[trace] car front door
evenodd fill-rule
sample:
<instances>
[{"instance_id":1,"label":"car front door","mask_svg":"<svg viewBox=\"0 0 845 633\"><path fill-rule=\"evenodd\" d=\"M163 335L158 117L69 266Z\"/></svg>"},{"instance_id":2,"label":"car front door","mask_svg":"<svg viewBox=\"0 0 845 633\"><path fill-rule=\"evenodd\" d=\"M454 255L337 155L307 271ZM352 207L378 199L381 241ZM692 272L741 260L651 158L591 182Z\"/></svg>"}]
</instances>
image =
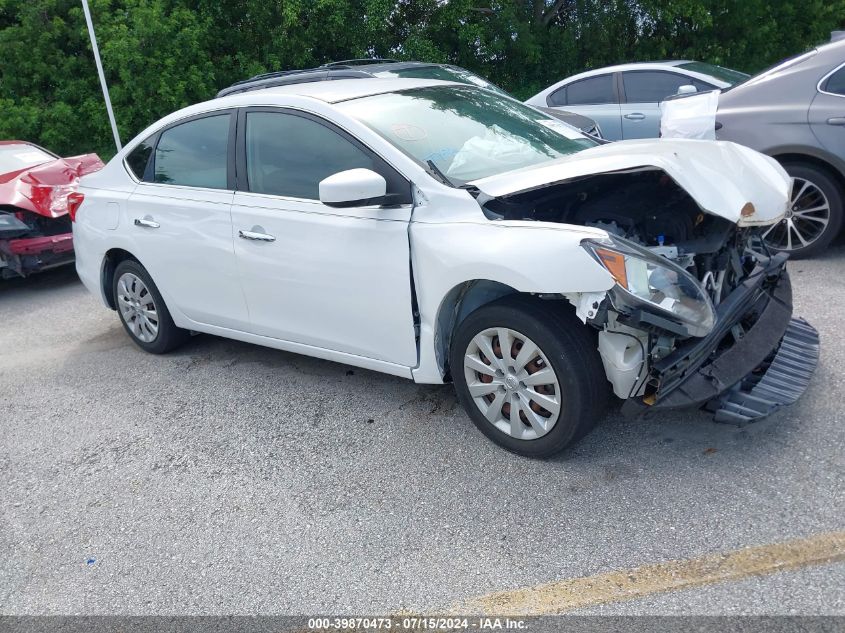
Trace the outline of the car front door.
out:
<instances>
[{"instance_id":1,"label":"car front door","mask_svg":"<svg viewBox=\"0 0 845 633\"><path fill-rule=\"evenodd\" d=\"M231 206L234 195L234 158L235 114L229 110L190 118L171 125L138 146L127 158L127 165L141 180L127 202L129 229L133 242L133 253L147 269L168 303L193 320L201 323L241 330L247 329L249 322L245 301L240 285L231 233Z\"/></svg>"},{"instance_id":2,"label":"car front door","mask_svg":"<svg viewBox=\"0 0 845 633\"><path fill-rule=\"evenodd\" d=\"M609 73L578 80L563 86L547 96L548 107L564 111L573 112L591 118L599 124L604 138L610 140L618 140L622 138L621 114L619 101L614 79L614 74Z\"/></svg>"},{"instance_id":3,"label":"car front door","mask_svg":"<svg viewBox=\"0 0 845 633\"><path fill-rule=\"evenodd\" d=\"M661 116L660 103L666 98L677 93L681 85L693 85L699 90L709 90L713 87L685 75L667 71L638 70L640 71L622 71L620 91L623 97L621 107L622 139L655 138L659 137Z\"/></svg>"},{"instance_id":4,"label":"car front door","mask_svg":"<svg viewBox=\"0 0 845 633\"><path fill-rule=\"evenodd\" d=\"M826 150L845 160L845 66L839 68L820 82L819 90L813 99L809 109L809 122L813 133Z\"/></svg>"},{"instance_id":5,"label":"car front door","mask_svg":"<svg viewBox=\"0 0 845 633\"><path fill-rule=\"evenodd\" d=\"M356 139L322 119L306 113L270 108L252 108L241 112L238 127L238 186L232 210L233 234L241 279L251 318L252 333L306 346L313 350L327 350L406 367L416 366L417 359L412 298L408 226L412 211L410 183ZM388 193L396 194L398 204L383 208L375 205L344 208L329 207L319 202L318 183L329 175L355 168L373 169L388 181Z\"/></svg>"}]
</instances>

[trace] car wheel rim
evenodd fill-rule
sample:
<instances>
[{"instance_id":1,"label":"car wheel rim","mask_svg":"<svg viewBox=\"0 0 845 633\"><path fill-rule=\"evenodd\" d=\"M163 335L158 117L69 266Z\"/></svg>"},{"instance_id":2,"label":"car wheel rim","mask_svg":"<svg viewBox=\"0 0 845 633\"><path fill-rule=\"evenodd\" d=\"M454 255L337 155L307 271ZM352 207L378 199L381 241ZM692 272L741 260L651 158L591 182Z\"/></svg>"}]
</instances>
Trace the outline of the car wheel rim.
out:
<instances>
[{"instance_id":1,"label":"car wheel rim","mask_svg":"<svg viewBox=\"0 0 845 633\"><path fill-rule=\"evenodd\" d=\"M561 392L557 375L542 350L528 337L512 329L499 327L487 329L477 334L468 345L464 358L465 378L469 393L476 405L487 420L500 431L516 439L525 440L538 439L551 431L558 419L561 408Z\"/></svg>"},{"instance_id":2,"label":"car wheel rim","mask_svg":"<svg viewBox=\"0 0 845 633\"><path fill-rule=\"evenodd\" d=\"M792 193L789 206L783 220L771 227L762 235L767 244L780 250L791 251L806 248L819 239L826 229L830 220L830 204L824 192L816 185L808 180L800 178L793 178Z\"/></svg>"},{"instance_id":3,"label":"car wheel rim","mask_svg":"<svg viewBox=\"0 0 845 633\"><path fill-rule=\"evenodd\" d=\"M117 285L117 300L121 316L131 332L138 340L148 343L153 341L157 336L159 329L159 317L153 296L142 280L133 273L124 273L119 279Z\"/></svg>"}]
</instances>

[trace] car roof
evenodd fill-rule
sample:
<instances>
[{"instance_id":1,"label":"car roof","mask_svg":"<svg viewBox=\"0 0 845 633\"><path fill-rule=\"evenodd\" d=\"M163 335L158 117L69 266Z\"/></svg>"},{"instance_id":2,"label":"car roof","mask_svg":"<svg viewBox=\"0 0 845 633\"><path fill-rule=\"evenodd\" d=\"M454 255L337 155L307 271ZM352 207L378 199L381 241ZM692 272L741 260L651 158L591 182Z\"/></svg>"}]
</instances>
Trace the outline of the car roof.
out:
<instances>
[{"instance_id":1,"label":"car roof","mask_svg":"<svg viewBox=\"0 0 845 633\"><path fill-rule=\"evenodd\" d=\"M311 98L330 103L334 103L373 95L438 85L450 85L467 87L466 84L438 80L402 78L363 78L359 79L341 79L329 81L298 83L266 88L214 99L215 105L219 107L221 103L231 100L242 106L244 102L259 101L266 101L268 97L278 96L280 97L295 96Z\"/></svg>"},{"instance_id":2,"label":"car roof","mask_svg":"<svg viewBox=\"0 0 845 633\"><path fill-rule=\"evenodd\" d=\"M399 61L388 59L357 59L332 62L313 68L297 69L264 73L237 82L219 91L217 96L222 97L237 93L284 85L311 82L330 81L351 78L363 78L374 77L378 73L389 71L399 71L411 69L438 67L447 67L451 65L416 61Z\"/></svg>"}]
</instances>

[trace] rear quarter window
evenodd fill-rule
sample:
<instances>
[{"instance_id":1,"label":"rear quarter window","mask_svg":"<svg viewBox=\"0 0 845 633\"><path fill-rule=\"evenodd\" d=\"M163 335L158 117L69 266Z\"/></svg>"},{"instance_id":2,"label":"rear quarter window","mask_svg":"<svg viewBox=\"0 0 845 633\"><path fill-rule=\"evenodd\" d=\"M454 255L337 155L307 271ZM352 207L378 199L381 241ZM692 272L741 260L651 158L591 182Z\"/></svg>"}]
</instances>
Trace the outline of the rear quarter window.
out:
<instances>
[{"instance_id":1,"label":"rear quarter window","mask_svg":"<svg viewBox=\"0 0 845 633\"><path fill-rule=\"evenodd\" d=\"M153 141L152 136L138 144L126 157L126 165L133 175L139 180L144 180L145 173L152 153Z\"/></svg>"}]
</instances>

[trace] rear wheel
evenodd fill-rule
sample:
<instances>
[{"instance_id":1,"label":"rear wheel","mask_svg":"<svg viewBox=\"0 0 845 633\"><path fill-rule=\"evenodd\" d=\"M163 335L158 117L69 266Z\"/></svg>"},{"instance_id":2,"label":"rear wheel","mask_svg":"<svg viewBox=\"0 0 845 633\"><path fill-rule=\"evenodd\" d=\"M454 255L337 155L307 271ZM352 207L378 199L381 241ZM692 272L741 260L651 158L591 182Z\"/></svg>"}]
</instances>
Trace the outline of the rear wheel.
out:
<instances>
[{"instance_id":1,"label":"rear wheel","mask_svg":"<svg viewBox=\"0 0 845 633\"><path fill-rule=\"evenodd\" d=\"M607 400L607 382L592 332L573 317L542 301L514 296L483 306L468 316L458 327L453 337L450 362L452 376L459 399L476 426L491 439L512 452L533 457L550 457L590 431Z\"/></svg>"},{"instance_id":2,"label":"rear wheel","mask_svg":"<svg viewBox=\"0 0 845 633\"><path fill-rule=\"evenodd\" d=\"M176 327L158 290L144 267L134 260L125 260L118 265L115 271L113 285L114 302L125 330L136 344L147 352L159 354L165 353L181 345L190 336L187 331Z\"/></svg>"},{"instance_id":3,"label":"rear wheel","mask_svg":"<svg viewBox=\"0 0 845 633\"><path fill-rule=\"evenodd\" d=\"M779 223L766 230L763 236L768 246L777 250L789 252L792 257L797 259L813 256L824 250L838 234L842 226L843 200L841 189L828 173L815 166L802 163L784 163L783 167L793 179L790 201L785 218Z\"/></svg>"}]
</instances>

